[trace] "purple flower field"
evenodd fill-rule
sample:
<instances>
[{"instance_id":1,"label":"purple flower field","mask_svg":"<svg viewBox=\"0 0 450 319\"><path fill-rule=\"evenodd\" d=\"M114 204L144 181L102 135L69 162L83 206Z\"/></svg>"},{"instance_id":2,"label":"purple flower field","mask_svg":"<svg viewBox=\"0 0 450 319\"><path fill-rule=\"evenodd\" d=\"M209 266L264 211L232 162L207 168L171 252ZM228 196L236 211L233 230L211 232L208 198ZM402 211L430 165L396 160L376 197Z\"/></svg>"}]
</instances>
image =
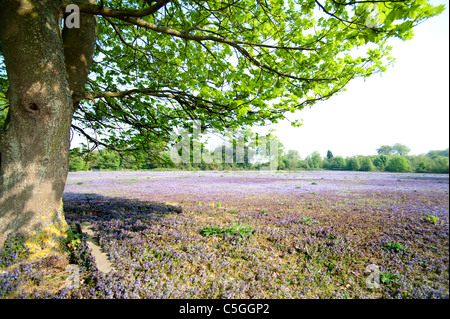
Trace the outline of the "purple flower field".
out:
<instances>
[{"instance_id":1,"label":"purple flower field","mask_svg":"<svg viewBox=\"0 0 450 319\"><path fill-rule=\"evenodd\" d=\"M300 298L449 298L449 175L322 171L272 172L153 171L149 172L83 172L69 173L64 198L66 218L70 226L87 220L92 223L100 244L116 269L106 274L97 271L87 248L80 244L79 256L90 265L83 268L80 288L63 288L58 291L18 296L41 298Z\"/></svg>"}]
</instances>

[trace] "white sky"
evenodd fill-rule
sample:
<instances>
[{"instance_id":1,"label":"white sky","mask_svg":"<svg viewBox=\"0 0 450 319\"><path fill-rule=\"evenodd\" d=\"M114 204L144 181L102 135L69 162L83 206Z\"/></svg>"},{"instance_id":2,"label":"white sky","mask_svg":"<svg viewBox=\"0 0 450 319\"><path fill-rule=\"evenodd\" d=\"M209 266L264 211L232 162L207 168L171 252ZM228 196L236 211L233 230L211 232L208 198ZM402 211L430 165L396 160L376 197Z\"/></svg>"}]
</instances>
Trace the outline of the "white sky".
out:
<instances>
[{"instance_id":1,"label":"white sky","mask_svg":"<svg viewBox=\"0 0 450 319\"><path fill-rule=\"evenodd\" d=\"M447 0L431 0L434 5L445 4L446 8L444 12L416 27L414 39L407 41L393 39L390 44L393 48L391 54L396 60L395 65L381 75L375 75L367 80L356 79L348 85L346 91L314 106L287 116L291 119L301 119L304 125L294 129L287 120L264 128L255 128L254 131L265 134L270 127L276 129L275 135L279 137L286 150L292 149L297 150L303 158L317 150L324 157L329 149L335 156L374 155L379 146L400 143L410 146L412 155L426 153L430 150L449 148L449 5ZM75 136L71 146L76 147L78 143L85 140Z\"/></svg>"},{"instance_id":2,"label":"white sky","mask_svg":"<svg viewBox=\"0 0 450 319\"><path fill-rule=\"evenodd\" d=\"M381 75L375 75L367 80L356 79L348 85L346 91L314 106L290 115L289 119L302 119L303 125L294 129L287 120L268 127L276 129L276 134L287 149L297 149L303 158L315 151L325 156L328 150L332 151L334 156L373 155L379 146L397 143L405 144L411 148L410 155L426 153L430 150L449 148L449 16L448 1L436 0L431 4L445 4L446 8L444 12L416 27L414 39L408 41L394 40L389 44L393 47L391 54L396 60L395 65ZM257 129L261 133L266 133L267 129Z\"/></svg>"}]
</instances>

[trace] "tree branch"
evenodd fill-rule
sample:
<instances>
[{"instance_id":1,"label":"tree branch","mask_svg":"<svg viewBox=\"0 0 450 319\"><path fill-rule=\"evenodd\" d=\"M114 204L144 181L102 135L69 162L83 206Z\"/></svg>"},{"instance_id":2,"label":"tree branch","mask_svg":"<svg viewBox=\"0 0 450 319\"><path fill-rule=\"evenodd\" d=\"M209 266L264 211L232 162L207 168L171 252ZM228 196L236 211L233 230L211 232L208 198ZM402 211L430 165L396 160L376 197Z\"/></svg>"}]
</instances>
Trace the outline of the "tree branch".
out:
<instances>
[{"instance_id":1,"label":"tree branch","mask_svg":"<svg viewBox=\"0 0 450 319\"><path fill-rule=\"evenodd\" d=\"M245 49L240 45L244 44L246 45L261 46L261 44L246 42L242 42L211 36L201 36L193 35L184 30L180 31L170 28L159 26L141 19L133 17L124 17L119 19L147 29L188 40L199 42L206 41L212 41L217 43L221 43L229 45L237 50L251 62L258 67L265 70L276 74L282 77L290 78L296 80L308 82L318 82L333 81L337 78L311 78L297 77L279 71L269 66L262 64ZM297 50L304 50L304 48L297 48Z\"/></svg>"},{"instance_id":2,"label":"tree branch","mask_svg":"<svg viewBox=\"0 0 450 319\"><path fill-rule=\"evenodd\" d=\"M99 144L100 145L113 150L118 151L120 151L113 147L94 138L87 133L81 128L73 124L71 124L71 127L80 133L84 136L90 141L94 143L96 146L97 148Z\"/></svg>"},{"instance_id":3,"label":"tree branch","mask_svg":"<svg viewBox=\"0 0 450 319\"><path fill-rule=\"evenodd\" d=\"M109 91L94 91L78 93L73 96L73 100L76 102L80 101L84 99L88 99L93 100L98 98L109 97L120 98L139 93L159 97L174 98L175 96L172 91L164 91L144 89L131 89L131 90L111 92Z\"/></svg>"},{"instance_id":4,"label":"tree branch","mask_svg":"<svg viewBox=\"0 0 450 319\"><path fill-rule=\"evenodd\" d=\"M393 3L398 2L396 3L402 2L406 2L410 0L365 0L359 1L341 2L333 0L332 0L335 4L342 5L351 5L361 3L375 3L373 4L380 3Z\"/></svg>"},{"instance_id":5,"label":"tree branch","mask_svg":"<svg viewBox=\"0 0 450 319\"><path fill-rule=\"evenodd\" d=\"M379 31L377 28L369 27L367 25L354 21L349 21L341 18L332 13L331 13L324 8L324 7L319 1L315 0L315 2L325 13L334 18L340 21L345 24L346 23L349 25L346 27L350 27L350 25L356 25L363 28L367 29L371 29L375 31ZM378 1L369 1L372 3L376 2ZM344 4L340 4L338 5L342 5Z\"/></svg>"},{"instance_id":6,"label":"tree branch","mask_svg":"<svg viewBox=\"0 0 450 319\"><path fill-rule=\"evenodd\" d=\"M75 4L80 8L80 12L117 18L130 17L142 17L150 15L157 12L163 6L170 2L170 0L162 0L158 1L153 5L147 8L140 10L121 10L113 9L99 5L95 5L79 2L77 0L73 1L68 1L64 0L63 5L64 7L70 4Z\"/></svg>"},{"instance_id":7,"label":"tree branch","mask_svg":"<svg viewBox=\"0 0 450 319\"><path fill-rule=\"evenodd\" d=\"M298 77L278 71L270 66L261 63L244 48L241 46L245 45L257 47L265 47L277 49L292 50L317 50L317 48L291 47L284 47L244 41L234 41L223 37L211 36L205 36L193 35L190 31L182 30L181 31L174 29L157 25L153 23L146 21L140 18L155 12L169 1L159 1L158 3L149 8L141 10L119 10L87 4L80 4L79 8L81 12L94 14L109 17L116 18L125 22L157 32L184 39L198 42L209 41L225 44L234 48L238 51L252 63L261 69L274 73L282 77L289 78L300 81L309 82L324 82L337 80L334 78L310 78Z\"/></svg>"},{"instance_id":8,"label":"tree branch","mask_svg":"<svg viewBox=\"0 0 450 319\"><path fill-rule=\"evenodd\" d=\"M141 53L147 61L148 65L150 65L151 64L147 56L147 52L139 48L135 47L127 42L126 42L118 28L114 22L110 19L106 17L104 17L110 24L113 28L121 41L124 45L130 48L136 52L137 51Z\"/></svg>"}]
</instances>

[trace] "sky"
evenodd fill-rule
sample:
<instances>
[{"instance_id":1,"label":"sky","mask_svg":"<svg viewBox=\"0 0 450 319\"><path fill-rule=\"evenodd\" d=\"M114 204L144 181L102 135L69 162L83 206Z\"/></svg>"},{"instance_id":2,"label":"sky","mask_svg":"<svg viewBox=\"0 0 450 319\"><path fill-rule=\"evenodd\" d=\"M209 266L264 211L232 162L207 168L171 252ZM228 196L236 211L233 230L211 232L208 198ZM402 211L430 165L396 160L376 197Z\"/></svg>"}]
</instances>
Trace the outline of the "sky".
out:
<instances>
[{"instance_id":1,"label":"sky","mask_svg":"<svg viewBox=\"0 0 450 319\"><path fill-rule=\"evenodd\" d=\"M426 153L431 150L440 150L449 148L449 3L445 0L431 0L432 5L446 4L446 10L438 16L426 21L414 29L415 36L412 40L404 41L394 39L389 43L393 47L391 54L396 60L393 66L380 75L376 74L367 79L355 79L347 85L347 90L327 100L288 116L289 120L300 119L303 125L294 129L287 121L252 130L261 134L267 134L270 129L276 129L275 134L280 140L286 150L297 150L303 158L317 150L324 157L330 149L334 156L374 155L381 145L405 144L411 149L410 156ZM71 147L75 147L84 140L75 136Z\"/></svg>"},{"instance_id":2,"label":"sky","mask_svg":"<svg viewBox=\"0 0 450 319\"><path fill-rule=\"evenodd\" d=\"M430 3L434 5L445 4L446 10L438 16L428 20L415 28L413 40L403 41L395 39L389 44L393 47L391 54L396 60L395 64L381 75L377 74L365 80L357 78L347 85L347 90L327 100L288 116L292 120L301 118L303 125L294 129L287 120L254 131L265 134L270 127L276 130L275 134L282 142L286 150L298 150L303 159L316 150L324 157L329 149L336 156L374 155L378 146L399 143L407 145L411 149L410 156L426 153L431 150L440 150L449 148L449 1L437 0Z\"/></svg>"}]
</instances>

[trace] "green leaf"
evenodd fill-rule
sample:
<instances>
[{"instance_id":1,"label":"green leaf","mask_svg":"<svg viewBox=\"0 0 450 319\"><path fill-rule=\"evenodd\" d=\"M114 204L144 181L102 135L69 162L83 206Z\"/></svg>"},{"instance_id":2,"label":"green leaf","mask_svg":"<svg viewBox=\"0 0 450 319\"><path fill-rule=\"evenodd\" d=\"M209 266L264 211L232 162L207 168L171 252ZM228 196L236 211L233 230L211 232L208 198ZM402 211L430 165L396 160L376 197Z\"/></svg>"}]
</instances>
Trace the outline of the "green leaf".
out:
<instances>
[{"instance_id":1,"label":"green leaf","mask_svg":"<svg viewBox=\"0 0 450 319\"><path fill-rule=\"evenodd\" d=\"M315 0L300 1L276 0L266 1L244 0L235 3L216 0L201 2L179 0L142 19L161 28L157 32L142 26L138 27L125 21L120 21L120 37L105 18L98 19L98 35L94 62L89 76L90 81L85 90L114 92L137 88L151 93L92 101L82 101L74 116L79 126L87 131L95 131L101 140L124 149L163 149L170 143L170 133L176 127L188 127L192 116L208 125L220 128L256 125L265 122L275 122L283 118L285 113L302 109L309 100L309 106L338 92L355 77L372 75L376 71L385 71L390 65L389 48L384 45L391 38L411 39L414 27L444 10L444 6L432 6L421 0L407 2L377 3L380 31L352 26L342 20L364 24L369 13L366 8L374 3L359 3L345 7L341 1L324 0L320 3L332 16L323 11ZM140 2L124 1L107 1L108 8L141 10ZM0 57L0 104L5 104L4 93L6 74L3 61ZM118 125L126 127L125 133L112 134ZM370 43L366 48L354 50ZM169 29L179 32L163 32Z\"/></svg>"}]
</instances>

